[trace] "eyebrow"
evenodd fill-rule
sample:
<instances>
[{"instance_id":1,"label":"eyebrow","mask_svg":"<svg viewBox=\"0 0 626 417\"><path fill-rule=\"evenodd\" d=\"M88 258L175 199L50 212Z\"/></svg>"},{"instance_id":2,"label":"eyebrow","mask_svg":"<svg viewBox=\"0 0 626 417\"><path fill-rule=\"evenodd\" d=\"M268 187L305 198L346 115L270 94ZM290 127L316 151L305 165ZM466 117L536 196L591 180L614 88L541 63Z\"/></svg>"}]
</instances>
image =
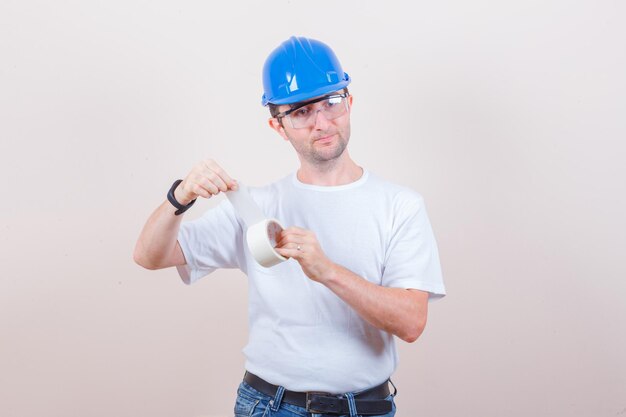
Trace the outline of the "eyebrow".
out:
<instances>
[{"instance_id":1,"label":"eyebrow","mask_svg":"<svg viewBox=\"0 0 626 417\"><path fill-rule=\"evenodd\" d=\"M295 103L293 105L290 109L278 113L275 117L281 118L286 116L298 109L308 105L316 103L330 98L337 97L343 97L343 98L347 97L347 93L343 92L344 93L338 93L326 95L319 97L315 99L303 102Z\"/></svg>"}]
</instances>

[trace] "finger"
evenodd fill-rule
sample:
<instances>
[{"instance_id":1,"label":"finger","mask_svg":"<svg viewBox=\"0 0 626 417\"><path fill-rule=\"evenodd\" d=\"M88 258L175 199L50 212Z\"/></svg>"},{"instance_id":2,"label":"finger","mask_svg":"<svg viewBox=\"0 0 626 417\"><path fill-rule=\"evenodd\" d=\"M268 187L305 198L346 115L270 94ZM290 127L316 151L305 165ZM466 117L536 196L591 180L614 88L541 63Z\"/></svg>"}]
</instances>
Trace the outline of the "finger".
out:
<instances>
[{"instance_id":1,"label":"finger","mask_svg":"<svg viewBox=\"0 0 626 417\"><path fill-rule=\"evenodd\" d=\"M191 191L195 194L199 196L201 196L205 198L211 198L213 195L210 191L206 189L199 184L195 183L191 185Z\"/></svg>"},{"instance_id":2,"label":"finger","mask_svg":"<svg viewBox=\"0 0 626 417\"><path fill-rule=\"evenodd\" d=\"M282 230L280 234L280 239L285 239L283 238L292 239L297 239L304 240L307 234L306 233L306 229L301 229L293 227L289 227L289 228Z\"/></svg>"},{"instance_id":3,"label":"finger","mask_svg":"<svg viewBox=\"0 0 626 417\"><path fill-rule=\"evenodd\" d=\"M276 248L276 252L277 252L281 255L287 258L292 258L297 260L301 254L301 252L296 249L284 248Z\"/></svg>"},{"instance_id":4,"label":"finger","mask_svg":"<svg viewBox=\"0 0 626 417\"><path fill-rule=\"evenodd\" d=\"M306 243L309 244L314 245L318 243L316 235L309 231L305 231L306 233L293 232L289 232L280 235L279 241L286 243L291 242L296 242L302 244Z\"/></svg>"},{"instance_id":5,"label":"finger","mask_svg":"<svg viewBox=\"0 0 626 417\"><path fill-rule=\"evenodd\" d=\"M212 195L216 195L220 192L219 188L211 181L206 177L205 176L201 176L197 178L196 183L197 185L208 192Z\"/></svg>"},{"instance_id":6,"label":"finger","mask_svg":"<svg viewBox=\"0 0 626 417\"><path fill-rule=\"evenodd\" d=\"M311 232L307 229L302 228L295 226L291 226L285 229L284 230L284 231L290 234L299 235L305 235Z\"/></svg>"},{"instance_id":7,"label":"finger","mask_svg":"<svg viewBox=\"0 0 626 417\"><path fill-rule=\"evenodd\" d=\"M282 247L286 245L291 242L296 242L300 237L295 235L285 234L281 234L277 243L277 246Z\"/></svg>"},{"instance_id":8,"label":"finger","mask_svg":"<svg viewBox=\"0 0 626 417\"><path fill-rule=\"evenodd\" d=\"M213 171L208 170L208 171L203 172L203 177L215 186L220 191L224 192L228 190L228 186L226 184L218 174Z\"/></svg>"},{"instance_id":9,"label":"finger","mask_svg":"<svg viewBox=\"0 0 626 417\"><path fill-rule=\"evenodd\" d=\"M192 185L187 178L174 190L174 195L175 199L183 204L188 204L195 199L200 195L192 190Z\"/></svg>"},{"instance_id":10,"label":"finger","mask_svg":"<svg viewBox=\"0 0 626 417\"><path fill-rule=\"evenodd\" d=\"M235 191L238 187L237 181L232 178L218 163L211 159L209 160L205 161L206 166L212 171L216 173L220 178L223 183L227 185L227 189L229 188ZM222 190L225 191L227 190Z\"/></svg>"},{"instance_id":11,"label":"finger","mask_svg":"<svg viewBox=\"0 0 626 417\"><path fill-rule=\"evenodd\" d=\"M292 234L281 234L277 242L277 246L282 247L286 246L291 243L303 245L305 243L311 244L315 244L315 240L307 236Z\"/></svg>"},{"instance_id":12,"label":"finger","mask_svg":"<svg viewBox=\"0 0 626 417\"><path fill-rule=\"evenodd\" d=\"M296 242L284 242L281 244L277 245L278 248L283 249L294 249L300 251L302 251L303 245L302 243Z\"/></svg>"},{"instance_id":13,"label":"finger","mask_svg":"<svg viewBox=\"0 0 626 417\"><path fill-rule=\"evenodd\" d=\"M196 178L196 174L190 173L186 179L181 183L181 187L182 191L186 197L192 200L198 197L198 196L207 197L206 191L198 184Z\"/></svg>"}]
</instances>

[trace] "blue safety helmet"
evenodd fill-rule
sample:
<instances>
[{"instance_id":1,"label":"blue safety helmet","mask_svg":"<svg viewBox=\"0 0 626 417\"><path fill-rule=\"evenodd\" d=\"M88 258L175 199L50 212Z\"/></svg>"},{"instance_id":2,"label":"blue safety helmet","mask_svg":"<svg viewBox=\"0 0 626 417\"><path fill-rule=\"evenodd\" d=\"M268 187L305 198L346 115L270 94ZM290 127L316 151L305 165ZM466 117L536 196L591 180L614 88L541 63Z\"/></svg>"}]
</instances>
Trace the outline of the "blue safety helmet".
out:
<instances>
[{"instance_id":1,"label":"blue safety helmet","mask_svg":"<svg viewBox=\"0 0 626 417\"><path fill-rule=\"evenodd\" d=\"M266 60L263 69L263 81L264 93L262 99L262 105L275 104L275 105L295 103L345 88L351 80L348 74L344 72L339 61L333 51L325 43L309 38L292 36L272 52Z\"/></svg>"}]
</instances>

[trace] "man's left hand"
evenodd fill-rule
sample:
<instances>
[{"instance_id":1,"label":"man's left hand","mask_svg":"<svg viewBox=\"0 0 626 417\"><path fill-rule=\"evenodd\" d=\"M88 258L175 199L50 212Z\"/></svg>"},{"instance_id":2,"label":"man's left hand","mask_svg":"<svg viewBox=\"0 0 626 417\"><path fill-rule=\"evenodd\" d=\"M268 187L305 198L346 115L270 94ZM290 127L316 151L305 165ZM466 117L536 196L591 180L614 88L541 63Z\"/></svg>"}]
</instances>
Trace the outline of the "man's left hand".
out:
<instances>
[{"instance_id":1,"label":"man's left hand","mask_svg":"<svg viewBox=\"0 0 626 417\"><path fill-rule=\"evenodd\" d=\"M321 248L316 236L312 231L306 229L295 227L289 227L281 232L279 240L275 248L276 251L283 256L295 259L301 266L304 273L311 279L321 283L333 273L335 265L325 254Z\"/></svg>"}]
</instances>

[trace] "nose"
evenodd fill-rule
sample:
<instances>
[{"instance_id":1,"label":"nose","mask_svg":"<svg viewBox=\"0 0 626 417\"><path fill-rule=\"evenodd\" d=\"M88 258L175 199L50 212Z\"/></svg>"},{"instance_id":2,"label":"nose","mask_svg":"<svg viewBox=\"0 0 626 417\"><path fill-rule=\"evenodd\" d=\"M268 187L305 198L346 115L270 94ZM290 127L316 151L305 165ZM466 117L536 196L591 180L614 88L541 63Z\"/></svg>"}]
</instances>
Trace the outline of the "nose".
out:
<instances>
[{"instance_id":1,"label":"nose","mask_svg":"<svg viewBox=\"0 0 626 417\"><path fill-rule=\"evenodd\" d=\"M321 110L321 109L316 110L314 130L324 130L328 127L329 123L329 119L325 116Z\"/></svg>"}]
</instances>

